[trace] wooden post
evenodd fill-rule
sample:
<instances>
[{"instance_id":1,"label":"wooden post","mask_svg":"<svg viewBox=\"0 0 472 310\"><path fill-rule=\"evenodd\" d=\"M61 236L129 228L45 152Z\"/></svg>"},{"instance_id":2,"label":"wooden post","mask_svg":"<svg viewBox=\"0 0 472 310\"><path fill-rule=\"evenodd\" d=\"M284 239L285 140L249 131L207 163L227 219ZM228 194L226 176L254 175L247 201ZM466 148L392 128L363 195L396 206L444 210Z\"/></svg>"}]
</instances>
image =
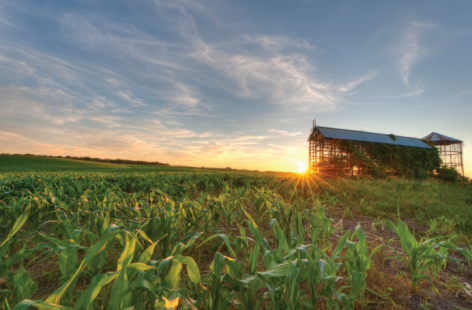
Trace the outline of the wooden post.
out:
<instances>
[{"instance_id":1,"label":"wooden post","mask_svg":"<svg viewBox=\"0 0 472 310\"><path fill-rule=\"evenodd\" d=\"M463 161L463 157L462 142L460 145L460 157L461 163L460 161L461 166L462 176L464 176L464 168Z\"/></svg>"}]
</instances>

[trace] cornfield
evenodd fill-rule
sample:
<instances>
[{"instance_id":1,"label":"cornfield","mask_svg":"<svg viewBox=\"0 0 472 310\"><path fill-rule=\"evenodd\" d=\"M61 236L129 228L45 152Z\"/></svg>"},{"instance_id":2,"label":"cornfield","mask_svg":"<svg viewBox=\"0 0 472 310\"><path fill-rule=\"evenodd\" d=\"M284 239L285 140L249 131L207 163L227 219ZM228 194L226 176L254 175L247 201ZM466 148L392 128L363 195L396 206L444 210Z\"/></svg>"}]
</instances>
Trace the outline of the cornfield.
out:
<instances>
[{"instance_id":1,"label":"cornfield","mask_svg":"<svg viewBox=\"0 0 472 310\"><path fill-rule=\"evenodd\" d=\"M450 257L448 253L458 253L471 262L472 250L458 247L449 240L417 240L404 222L387 223L401 243L401 249L382 244L374 247L368 244L363 228L360 224L352 231L346 230L327 216L327 208L337 204L338 196L319 194L308 181L302 186L292 179L266 174L232 173L153 173L105 174L42 173L38 174L6 174L0 177L0 305L5 309L211 309L356 309L381 308L397 306L387 293L370 289L367 281L373 258L380 252L387 249L407 265L412 275L411 288L414 293L426 277L432 284ZM46 266L40 281L35 281L30 272L39 266Z\"/></svg>"}]
</instances>

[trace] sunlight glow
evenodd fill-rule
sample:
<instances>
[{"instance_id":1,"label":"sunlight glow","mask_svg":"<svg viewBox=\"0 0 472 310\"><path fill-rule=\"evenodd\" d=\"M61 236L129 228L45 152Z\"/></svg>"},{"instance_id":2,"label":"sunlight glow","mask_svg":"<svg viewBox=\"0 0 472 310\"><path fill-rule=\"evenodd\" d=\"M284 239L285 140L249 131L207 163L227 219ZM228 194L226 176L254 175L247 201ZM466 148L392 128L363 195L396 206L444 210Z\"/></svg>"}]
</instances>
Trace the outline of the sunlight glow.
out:
<instances>
[{"instance_id":1,"label":"sunlight glow","mask_svg":"<svg viewBox=\"0 0 472 310\"><path fill-rule=\"evenodd\" d=\"M299 167L299 173L302 174L307 172L307 168L308 168L306 163L302 162L300 162L298 163Z\"/></svg>"}]
</instances>

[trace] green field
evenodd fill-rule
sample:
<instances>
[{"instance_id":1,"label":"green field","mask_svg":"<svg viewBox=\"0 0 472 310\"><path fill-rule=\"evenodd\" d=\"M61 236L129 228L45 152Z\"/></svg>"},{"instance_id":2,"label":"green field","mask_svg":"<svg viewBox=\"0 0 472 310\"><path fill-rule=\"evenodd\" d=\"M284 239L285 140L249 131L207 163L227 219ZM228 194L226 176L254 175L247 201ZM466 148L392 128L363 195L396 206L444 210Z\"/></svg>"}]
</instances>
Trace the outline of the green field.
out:
<instances>
[{"instance_id":1,"label":"green field","mask_svg":"<svg viewBox=\"0 0 472 310\"><path fill-rule=\"evenodd\" d=\"M342 309L470 309L472 290L467 287L472 277L470 241L472 237L472 191L469 184L448 184L435 181L352 179L328 179L290 174L259 173L219 169L111 164L41 157L0 155L0 305L5 309Z\"/></svg>"},{"instance_id":2,"label":"green field","mask_svg":"<svg viewBox=\"0 0 472 310\"><path fill-rule=\"evenodd\" d=\"M0 173L3 172L118 172L122 173L129 172L189 172L230 171L233 169L205 168L201 168L181 166L151 165L123 164L115 164L60 158L36 156L20 155L0 155Z\"/></svg>"}]
</instances>

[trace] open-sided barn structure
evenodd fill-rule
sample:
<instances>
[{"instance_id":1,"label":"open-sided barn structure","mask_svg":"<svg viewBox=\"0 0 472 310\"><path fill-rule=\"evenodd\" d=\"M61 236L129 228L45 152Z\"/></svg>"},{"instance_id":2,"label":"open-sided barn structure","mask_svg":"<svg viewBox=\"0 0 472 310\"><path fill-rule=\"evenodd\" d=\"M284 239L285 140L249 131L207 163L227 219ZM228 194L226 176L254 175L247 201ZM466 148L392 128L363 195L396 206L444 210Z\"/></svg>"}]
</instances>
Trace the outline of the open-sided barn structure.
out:
<instances>
[{"instance_id":1,"label":"open-sided barn structure","mask_svg":"<svg viewBox=\"0 0 472 310\"><path fill-rule=\"evenodd\" d=\"M443 165L454 168L463 175L464 175L463 159L462 148L463 141L453 138L434 132L433 132L422 139L429 141L428 142L438 148L440 156L443 162Z\"/></svg>"},{"instance_id":2,"label":"open-sided barn structure","mask_svg":"<svg viewBox=\"0 0 472 310\"><path fill-rule=\"evenodd\" d=\"M320 165L324 162L337 158L341 160L351 157L351 154L340 146L339 141L368 142L378 144L403 146L413 148L432 149L432 147L420 139L400 136L396 136L392 134L384 134L360 131L342 129L318 126L314 121L312 131L309 137L309 163L308 172L313 173L318 173L322 169ZM364 167L359 166L354 163L344 160L343 167L344 173L353 174L365 174ZM362 143L358 143L357 150L363 151Z\"/></svg>"}]
</instances>

